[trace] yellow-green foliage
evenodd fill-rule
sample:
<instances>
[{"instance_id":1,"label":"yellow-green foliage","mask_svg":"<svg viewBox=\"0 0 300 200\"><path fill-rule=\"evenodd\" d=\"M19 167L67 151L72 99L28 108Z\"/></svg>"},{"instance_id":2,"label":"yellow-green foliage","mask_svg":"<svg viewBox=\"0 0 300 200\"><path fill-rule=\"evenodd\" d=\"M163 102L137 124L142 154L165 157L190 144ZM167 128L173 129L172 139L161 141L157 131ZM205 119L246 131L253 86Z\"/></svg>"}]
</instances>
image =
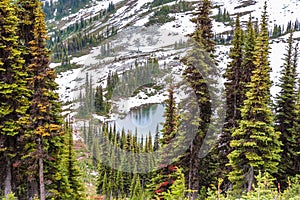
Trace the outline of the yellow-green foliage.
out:
<instances>
[{"instance_id":1,"label":"yellow-green foliage","mask_svg":"<svg viewBox=\"0 0 300 200\"><path fill-rule=\"evenodd\" d=\"M16 200L17 199L14 195L14 193L11 193L9 194L5 197L2 198L2 200Z\"/></svg>"},{"instance_id":2,"label":"yellow-green foliage","mask_svg":"<svg viewBox=\"0 0 300 200\"><path fill-rule=\"evenodd\" d=\"M168 200L175 200L173 199L180 200L186 200L189 198L185 197L187 192L188 192L186 189L184 174L183 175L182 169L178 168L176 172L175 172L177 179L172 185L171 187L170 185L170 190L166 191L168 192L163 192L162 194L163 199Z\"/></svg>"},{"instance_id":3,"label":"yellow-green foliage","mask_svg":"<svg viewBox=\"0 0 300 200\"><path fill-rule=\"evenodd\" d=\"M296 176L296 177L290 179L289 183L289 187L282 193L280 193L274 184L274 180L268 173L262 174L260 171L259 173L256 177L257 182L254 187L254 189L247 193L243 193L240 197L232 195L237 193L233 190L234 191L228 191L226 195L225 194L221 194L222 191L217 187L213 185L208 189L207 196L206 200L217 200L215 199L222 200L271 200L275 199L280 200L299 200L300 198L300 176ZM220 179L218 185L222 184L222 180Z\"/></svg>"},{"instance_id":4,"label":"yellow-green foliage","mask_svg":"<svg viewBox=\"0 0 300 200\"><path fill-rule=\"evenodd\" d=\"M285 200L283 199L295 200L299 200L300 198L300 175L296 175L298 176L292 178L288 180L289 185L288 189L287 189L280 195L280 199Z\"/></svg>"}]
</instances>

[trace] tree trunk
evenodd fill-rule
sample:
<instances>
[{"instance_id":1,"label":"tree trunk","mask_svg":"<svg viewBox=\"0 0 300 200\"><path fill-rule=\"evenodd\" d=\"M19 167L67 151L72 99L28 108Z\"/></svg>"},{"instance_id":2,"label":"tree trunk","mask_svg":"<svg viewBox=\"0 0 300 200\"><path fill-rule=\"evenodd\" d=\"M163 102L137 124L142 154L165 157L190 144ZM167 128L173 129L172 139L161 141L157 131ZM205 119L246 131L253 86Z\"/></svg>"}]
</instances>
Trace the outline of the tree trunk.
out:
<instances>
[{"instance_id":1,"label":"tree trunk","mask_svg":"<svg viewBox=\"0 0 300 200\"><path fill-rule=\"evenodd\" d=\"M193 200L197 199L200 188L199 171L201 170L201 166L200 149L206 134L209 125L211 114L211 109L209 91L207 84L199 70L195 66L190 66L185 70L187 80L190 84L196 96L199 112L198 116L200 120L197 129L197 133L190 146L189 153L189 162L188 185L188 189L193 190L189 193L189 197Z\"/></svg>"},{"instance_id":2,"label":"tree trunk","mask_svg":"<svg viewBox=\"0 0 300 200\"><path fill-rule=\"evenodd\" d=\"M202 137L198 135L197 135L193 141L192 142L190 149L190 156L189 171L189 175L188 188L193 191L189 193L190 198L193 200L197 199L200 185L199 180L199 176L200 164L201 160L199 157L199 152L202 142Z\"/></svg>"},{"instance_id":3,"label":"tree trunk","mask_svg":"<svg viewBox=\"0 0 300 200\"><path fill-rule=\"evenodd\" d=\"M40 200L45 200L45 189L44 180L43 165L43 159L41 158L39 158L39 173L40 189Z\"/></svg>"},{"instance_id":4,"label":"tree trunk","mask_svg":"<svg viewBox=\"0 0 300 200\"><path fill-rule=\"evenodd\" d=\"M249 176L248 181L248 183L247 192L251 191L254 178L254 170L252 165L250 168Z\"/></svg>"},{"instance_id":5,"label":"tree trunk","mask_svg":"<svg viewBox=\"0 0 300 200\"><path fill-rule=\"evenodd\" d=\"M29 182L28 180L28 188L27 199L31 200L38 196L38 184L34 174L33 176L35 177L32 177L31 177Z\"/></svg>"},{"instance_id":6,"label":"tree trunk","mask_svg":"<svg viewBox=\"0 0 300 200\"><path fill-rule=\"evenodd\" d=\"M4 185L4 195L6 196L12 192L12 187L11 182L12 178L11 165L11 160L6 154L6 162L7 160L6 169L6 175Z\"/></svg>"},{"instance_id":7,"label":"tree trunk","mask_svg":"<svg viewBox=\"0 0 300 200\"><path fill-rule=\"evenodd\" d=\"M40 200L45 200L45 191L44 176L43 168L44 168L43 164L42 151L42 147L40 139L39 141L39 154L40 152L39 161L39 175L40 191Z\"/></svg>"}]
</instances>

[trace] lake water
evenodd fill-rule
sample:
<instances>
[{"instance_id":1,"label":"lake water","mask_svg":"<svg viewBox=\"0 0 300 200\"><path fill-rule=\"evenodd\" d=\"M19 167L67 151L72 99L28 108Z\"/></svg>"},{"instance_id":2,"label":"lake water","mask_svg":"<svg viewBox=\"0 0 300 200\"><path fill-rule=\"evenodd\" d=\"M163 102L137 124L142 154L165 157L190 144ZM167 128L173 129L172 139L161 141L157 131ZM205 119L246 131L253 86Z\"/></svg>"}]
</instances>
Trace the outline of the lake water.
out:
<instances>
[{"instance_id":1,"label":"lake water","mask_svg":"<svg viewBox=\"0 0 300 200\"><path fill-rule=\"evenodd\" d=\"M149 131L150 131L152 135L155 135L157 126L158 125L160 131L162 128L162 124L165 120L164 116L164 109L165 109L163 104L151 104L153 105L148 105L138 108L131 110L124 118L120 118L110 123L112 124L116 123L116 125L117 131L121 131L123 127L124 128L126 132L130 131L134 134L135 133L135 129L137 129L138 133L138 137L144 136L148 135Z\"/></svg>"}]
</instances>

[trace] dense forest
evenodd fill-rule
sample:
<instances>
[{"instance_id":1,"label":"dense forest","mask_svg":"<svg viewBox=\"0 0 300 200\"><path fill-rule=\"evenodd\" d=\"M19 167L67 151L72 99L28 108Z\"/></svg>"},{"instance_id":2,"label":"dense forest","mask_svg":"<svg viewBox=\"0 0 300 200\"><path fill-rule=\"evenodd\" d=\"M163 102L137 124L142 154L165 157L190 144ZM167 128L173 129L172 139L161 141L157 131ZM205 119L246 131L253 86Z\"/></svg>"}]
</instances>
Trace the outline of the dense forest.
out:
<instances>
[{"instance_id":1,"label":"dense forest","mask_svg":"<svg viewBox=\"0 0 300 200\"><path fill-rule=\"evenodd\" d=\"M269 38L282 33L275 25L273 35L268 29L267 3L265 3L260 23L255 23L250 17L245 29L241 24L239 14L233 23L227 11L219 11L217 21L230 21L234 26L229 55L230 59L224 74L219 74L215 36L212 30L212 2L208 0L201 0L191 20L195 25L195 31L189 35L191 46L180 62L185 65L183 77L193 96L188 102L176 103L175 92L178 86L171 81L165 84L168 89L168 95L165 101L164 122L161 130L139 137L137 132L117 131L116 126L91 120L91 114L109 115L112 110L111 98L135 95L138 86L146 82L138 90L153 86L159 93L163 86L157 85L156 78L170 70L164 66L160 66L157 58L150 58L144 66L137 62L130 69L119 74L118 71L110 71L106 80L106 84L92 85L92 75L86 73L85 86L81 89L79 98L74 100L79 102L77 117L86 120L81 131L84 147L88 153L91 164L78 160L78 153L74 148L72 119L62 115L63 107L57 92L58 86L55 82L56 70L49 67L51 55L49 45L43 6L39 0L1 0L0 7L0 198L7 199L132 199L157 199L161 200L186 199L300 199L300 80L297 69L299 50L298 44L293 37L294 31L300 28L289 23L287 46L284 52L284 60L279 81L280 92L273 98L270 93L272 82L270 77ZM68 58L67 52L78 52L88 45L87 38L78 35L69 41L68 49L54 45L50 47L62 57ZM92 197L87 190L86 181L88 174L87 168L94 169L96 174L94 182L97 195ZM86 20L54 35L59 40L59 36L85 27ZM99 44L108 37L117 34L111 27L105 36L93 37ZM224 91L218 87L216 78L221 75L226 79ZM205 143L211 147L202 157L202 147ZM171 1L155 1L157 6ZM109 53L109 49L104 46L102 54ZM215 109L215 104L226 105L219 109ZM167 8L162 7L161 12L170 12ZM110 12L114 9L114 5L110 3ZM211 133L213 139L206 141ZM221 121L222 129L217 125Z\"/></svg>"},{"instance_id":2,"label":"dense forest","mask_svg":"<svg viewBox=\"0 0 300 200\"><path fill-rule=\"evenodd\" d=\"M1 23L0 30L0 79L1 85L0 94L0 142L1 146L0 151L1 170L0 175L0 195L14 200L14 196L18 199L79 199L83 197L83 186L73 150L71 129L61 116L61 106L58 95L56 92L57 86L55 82L55 71L49 67L50 53L46 47L47 33L45 20L41 2L37 0L15 1L5 0L0 2L0 17Z\"/></svg>"}]
</instances>

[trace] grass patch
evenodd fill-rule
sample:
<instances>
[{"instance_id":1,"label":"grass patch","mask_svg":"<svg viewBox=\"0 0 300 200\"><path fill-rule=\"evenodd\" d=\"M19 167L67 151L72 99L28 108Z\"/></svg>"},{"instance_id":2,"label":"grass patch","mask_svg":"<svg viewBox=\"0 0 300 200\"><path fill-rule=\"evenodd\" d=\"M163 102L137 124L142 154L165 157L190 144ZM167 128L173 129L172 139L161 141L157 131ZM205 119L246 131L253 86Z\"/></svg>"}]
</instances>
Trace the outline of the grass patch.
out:
<instances>
[{"instance_id":1,"label":"grass patch","mask_svg":"<svg viewBox=\"0 0 300 200\"><path fill-rule=\"evenodd\" d=\"M144 26L149 26L155 24L162 24L176 20L175 19L175 17L170 17L169 14L172 13L177 13L190 11L194 10L193 4L194 3L190 2L181 1L176 4L169 6L162 6L161 8L154 12L154 15L149 18L149 22ZM171 1L170 1L168 2L173 2ZM167 2L166 2L164 3L169 3Z\"/></svg>"},{"instance_id":2,"label":"grass patch","mask_svg":"<svg viewBox=\"0 0 300 200\"><path fill-rule=\"evenodd\" d=\"M62 74L60 73L65 72L72 69L76 69L82 67L82 65L72 64L69 64L65 65L61 65L55 68L57 74Z\"/></svg>"}]
</instances>

